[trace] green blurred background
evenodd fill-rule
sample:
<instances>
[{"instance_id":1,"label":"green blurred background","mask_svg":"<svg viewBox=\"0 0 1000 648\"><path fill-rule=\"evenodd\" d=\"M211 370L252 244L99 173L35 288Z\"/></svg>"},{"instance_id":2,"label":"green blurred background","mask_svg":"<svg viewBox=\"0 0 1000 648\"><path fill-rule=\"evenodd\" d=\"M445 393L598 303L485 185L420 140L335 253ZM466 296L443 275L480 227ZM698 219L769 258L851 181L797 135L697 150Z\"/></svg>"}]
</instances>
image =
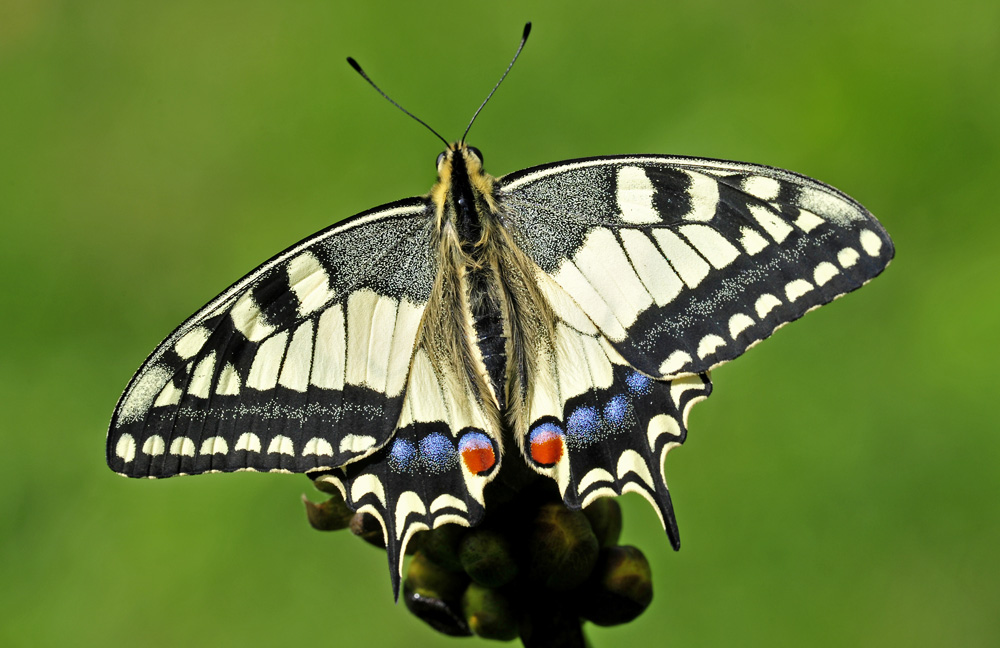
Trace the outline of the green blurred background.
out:
<instances>
[{"instance_id":1,"label":"green blurred background","mask_svg":"<svg viewBox=\"0 0 1000 648\"><path fill-rule=\"evenodd\" d=\"M564 158L629 152L672 153L754 161L794 169L845 189L877 214L897 242L897 260L871 285L795 324L715 375L716 395L694 410L688 444L670 456L669 475L685 546L675 555L645 502L626 496L624 542L641 546L653 565L656 598L646 614L624 628L587 630L594 645L1000 646L1000 429L995 415L1000 217L1000 3L987 1L697 2L391 3L3 0L0 4L0 205L3 285L0 450L0 644L6 646L453 645L392 603L384 554L345 534L321 534L308 528L298 496L311 489L304 476L217 475L152 482L117 478L104 465L104 434L114 403L132 372L165 334L223 288L271 254L343 217L378 204L428 191L441 144L374 94L343 61L354 55L390 94L450 138L456 138L505 65L528 18L535 26L524 56L470 135L494 175Z\"/></svg>"}]
</instances>

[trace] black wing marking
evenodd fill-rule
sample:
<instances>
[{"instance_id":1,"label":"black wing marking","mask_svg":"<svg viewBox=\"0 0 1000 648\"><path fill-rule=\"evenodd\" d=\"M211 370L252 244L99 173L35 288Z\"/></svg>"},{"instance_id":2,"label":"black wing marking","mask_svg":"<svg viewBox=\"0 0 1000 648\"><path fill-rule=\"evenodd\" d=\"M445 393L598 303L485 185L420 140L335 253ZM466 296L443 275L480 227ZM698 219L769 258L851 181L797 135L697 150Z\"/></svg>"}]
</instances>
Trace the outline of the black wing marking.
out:
<instances>
[{"instance_id":1,"label":"black wing marking","mask_svg":"<svg viewBox=\"0 0 1000 648\"><path fill-rule=\"evenodd\" d=\"M736 357L783 324L864 284L883 270L894 255L893 244L879 222L853 199L826 185L794 173L759 165L680 157L626 156L569 161L521 171L500 179L504 219L519 247L567 292L628 362L648 375L662 378L701 373Z\"/></svg>"},{"instance_id":2,"label":"black wing marking","mask_svg":"<svg viewBox=\"0 0 1000 648\"><path fill-rule=\"evenodd\" d=\"M433 285L436 268L430 252L432 213L425 198L415 198L380 207L337 224L286 250L250 273L185 322L152 353L132 379L115 410L108 436L107 459L112 470L131 477L161 477L217 471L255 470L300 472L342 465L377 451L390 437L403 411L403 394L422 312Z\"/></svg>"}]
</instances>

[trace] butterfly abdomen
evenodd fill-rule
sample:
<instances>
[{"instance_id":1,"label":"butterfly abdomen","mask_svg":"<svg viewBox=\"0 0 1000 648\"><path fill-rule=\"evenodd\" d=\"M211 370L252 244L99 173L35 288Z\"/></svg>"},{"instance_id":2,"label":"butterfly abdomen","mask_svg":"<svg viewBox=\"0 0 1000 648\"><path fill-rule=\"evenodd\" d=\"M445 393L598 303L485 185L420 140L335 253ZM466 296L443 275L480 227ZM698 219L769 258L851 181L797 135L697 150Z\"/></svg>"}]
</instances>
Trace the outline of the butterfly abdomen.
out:
<instances>
[{"instance_id":1,"label":"butterfly abdomen","mask_svg":"<svg viewBox=\"0 0 1000 648\"><path fill-rule=\"evenodd\" d=\"M473 315L473 323L476 333L476 345L482 357L488 377L498 402L498 409L503 412L507 404L505 379L507 368L507 338L501 311L492 292L486 286L478 285L477 276L485 273L475 272L469 274L472 279L470 299Z\"/></svg>"}]
</instances>

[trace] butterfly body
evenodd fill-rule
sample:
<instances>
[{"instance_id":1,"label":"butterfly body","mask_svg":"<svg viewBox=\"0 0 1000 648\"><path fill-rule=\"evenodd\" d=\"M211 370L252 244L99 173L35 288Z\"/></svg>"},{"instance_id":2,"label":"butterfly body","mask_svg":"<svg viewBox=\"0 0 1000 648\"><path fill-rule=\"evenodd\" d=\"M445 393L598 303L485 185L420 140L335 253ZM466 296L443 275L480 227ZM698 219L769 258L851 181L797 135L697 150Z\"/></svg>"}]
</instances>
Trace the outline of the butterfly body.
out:
<instances>
[{"instance_id":1,"label":"butterfly body","mask_svg":"<svg viewBox=\"0 0 1000 648\"><path fill-rule=\"evenodd\" d=\"M285 251L250 273L184 323L149 356L120 399L109 430L107 456L112 470L136 478L239 470L305 472L338 488L353 510L369 512L381 523L396 588L403 554L414 532L448 523L475 525L485 513L484 489L504 462L517 461L554 480L568 506L583 507L598 498L634 491L651 501L675 548L680 541L663 470L665 454L685 440L689 408L712 391L707 371L739 355L787 322L863 284L882 271L894 254L891 240L876 219L846 194L804 176L765 166L696 158L653 156L599 157L556 163L495 178L484 172L479 151L458 142L438 157L438 181L428 195L387 205L347 219Z\"/></svg>"}]
</instances>

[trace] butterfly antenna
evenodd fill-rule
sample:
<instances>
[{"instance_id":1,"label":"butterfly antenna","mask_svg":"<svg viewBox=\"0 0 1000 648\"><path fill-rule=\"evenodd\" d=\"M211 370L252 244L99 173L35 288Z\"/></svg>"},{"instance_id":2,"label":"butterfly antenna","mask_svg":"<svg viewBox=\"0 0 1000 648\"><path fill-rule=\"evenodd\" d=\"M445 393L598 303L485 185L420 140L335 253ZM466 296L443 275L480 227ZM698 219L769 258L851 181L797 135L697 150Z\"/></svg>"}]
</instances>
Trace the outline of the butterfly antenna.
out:
<instances>
[{"instance_id":1,"label":"butterfly antenna","mask_svg":"<svg viewBox=\"0 0 1000 648\"><path fill-rule=\"evenodd\" d=\"M508 74L524 47L531 29L531 24L529 21L525 26L520 44L512 59L500 79L486 98L477 110L462 136L461 141L464 143L466 137L474 122L483 108L488 102L504 80Z\"/></svg>"},{"instance_id":2,"label":"butterfly antenna","mask_svg":"<svg viewBox=\"0 0 1000 648\"><path fill-rule=\"evenodd\" d=\"M422 125L441 140L447 147L450 143L425 122L408 111L390 97L378 87L362 69L353 57L347 57L347 61L355 71L359 73L376 91L392 104L404 113Z\"/></svg>"}]
</instances>

